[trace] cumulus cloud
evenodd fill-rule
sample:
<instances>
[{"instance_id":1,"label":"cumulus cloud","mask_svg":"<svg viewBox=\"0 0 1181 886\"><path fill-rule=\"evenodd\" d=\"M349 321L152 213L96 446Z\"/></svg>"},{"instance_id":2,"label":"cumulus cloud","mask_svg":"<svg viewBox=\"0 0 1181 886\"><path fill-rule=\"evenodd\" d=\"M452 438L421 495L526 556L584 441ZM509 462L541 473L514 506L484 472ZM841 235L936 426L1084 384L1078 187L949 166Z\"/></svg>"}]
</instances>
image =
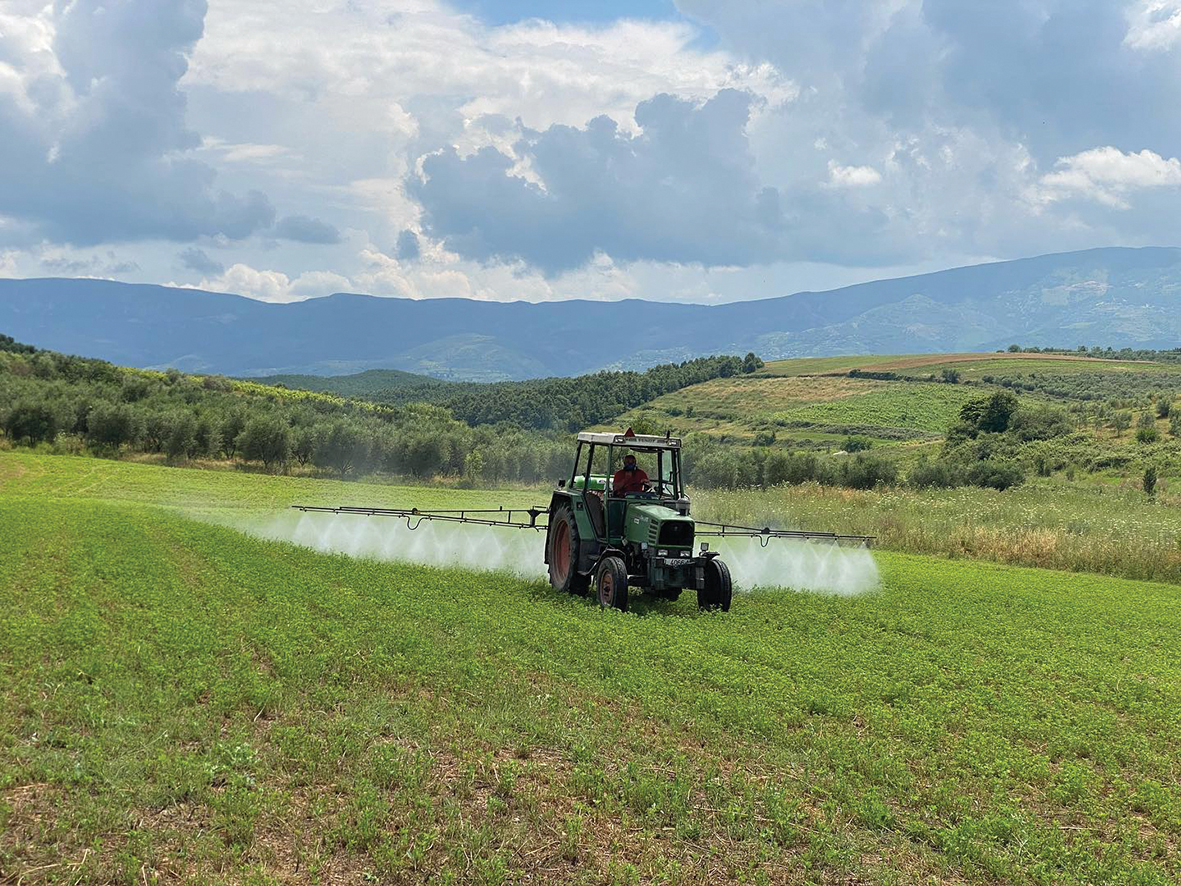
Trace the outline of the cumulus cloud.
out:
<instances>
[{"instance_id":1,"label":"cumulus cloud","mask_svg":"<svg viewBox=\"0 0 1181 886\"><path fill-rule=\"evenodd\" d=\"M274 215L267 197L255 190L239 196L216 187L214 170L189 155L201 141L185 124L186 97L176 86L186 70L188 55L202 34L205 0L124 0L118 3L78 0L23 14L0 10L0 132L0 211L31 222L55 240L84 244L155 237L186 241L203 234L240 238L270 224Z\"/></svg>"},{"instance_id":2,"label":"cumulus cloud","mask_svg":"<svg viewBox=\"0 0 1181 886\"><path fill-rule=\"evenodd\" d=\"M0 278L8 278L17 276L17 268L19 255L16 250L0 250Z\"/></svg>"},{"instance_id":3,"label":"cumulus cloud","mask_svg":"<svg viewBox=\"0 0 1181 886\"><path fill-rule=\"evenodd\" d=\"M334 244L340 242L340 233L334 226L318 219L302 215L291 215L283 218L276 223L273 233L278 237L297 242L312 244Z\"/></svg>"},{"instance_id":4,"label":"cumulus cloud","mask_svg":"<svg viewBox=\"0 0 1181 886\"><path fill-rule=\"evenodd\" d=\"M1134 6L1125 43L1135 49L1151 51L1166 51L1181 42L1181 0L1142 0Z\"/></svg>"},{"instance_id":5,"label":"cumulus cloud","mask_svg":"<svg viewBox=\"0 0 1181 886\"><path fill-rule=\"evenodd\" d=\"M440 0L214 0L72 0L10 0L0 5L0 238L8 269L44 272L43 257L84 274L139 264L129 276L158 280L182 267L194 280L281 301L348 288L419 297L466 295L479 298L662 297L702 300L780 294L799 281L812 288L864 278L868 265L890 272L1088 246L1181 240L1174 177L1181 146L1181 0L1004 0L982 5L943 0L762 0L758 3L677 0L682 20L557 24L536 19L495 27ZM95 244L135 241L134 252L116 261L93 261ZM277 220L271 203L299 212ZM43 255L43 244L77 248Z\"/></svg>"},{"instance_id":6,"label":"cumulus cloud","mask_svg":"<svg viewBox=\"0 0 1181 886\"><path fill-rule=\"evenodd\" d=\"M1181 160L1174 158L1166 159L1148 149L1135 153L1126 153L1108 145L1059 159L1054 170L1040 178L1037 198L1046 203L1073 197L1091 199L1116 209L1125 210L1132 208L1129 199L1133 192L1149 189L1181 188Z\"/></svg>"},{"instance_id":7,"label":"cumulus cloud","mask_svg":"<svg viewBox=\"0 0 1181 886\"><path fill-rule=\"evenodd\" d=\"M299 301L347 290L351 286L348 278L329 271L314 271L306 272L293 279L281 271L256 269L243 263L236 263L219 275L203 278L196 288L235 293L266 302L281 303Z\"/></svg>"},{"instance_id":8,"label":"cumulus cloud","mask_svg":"<svg viewBox=\"0 0 1181 886\"><path fill-rule=\"evenodd\" d=\"M830 183L838 187L858 187L876 184L881 181L881 175L873 166L843 166L830 159L828 166Z\"/></svg>"},{"instance_id":9,"label":"cumulus cloud","mask_svg":"<svg viewBox=\"0 0 1181 886\"><path fill-rule=\"evenodd\" d=\"M551 273L580 266L601 250L617 260L650 259L711 265L748 264L776 254L782 217L778 193L760 182L745 134L753 97L745 92L724 89L702 104L663 94L638 104L634 113L640 132L631 136L607 116L595 117L583 128L555 125L543 131L525 130L513 148L515 158L489 146L465 158L452 148L422 158L421 176L410 180L410 190L423 204L425 228L458 254L483 261L520 258ZM518 173L520 162L527 163L528 176Z\"/></svg>"}]
</instances>

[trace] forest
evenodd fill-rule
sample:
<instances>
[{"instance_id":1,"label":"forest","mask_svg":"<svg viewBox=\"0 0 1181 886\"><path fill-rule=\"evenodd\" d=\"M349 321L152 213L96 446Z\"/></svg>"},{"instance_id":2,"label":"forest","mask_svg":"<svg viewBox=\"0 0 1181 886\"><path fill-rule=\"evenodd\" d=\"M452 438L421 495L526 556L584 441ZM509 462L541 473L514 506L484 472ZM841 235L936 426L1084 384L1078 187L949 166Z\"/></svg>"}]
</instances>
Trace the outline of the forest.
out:
<instances>
[{"instance_id":1,"label":"forest","mask_svg":"<svg viewBox=\"0 0 1181 886\"><path fill-rule=\"evenodd\" d=\"M663 395L705 381L755 372L765 365L755 354L749 353L743 358L732 356L712 356L656 366L645 371L604 371L576 377L562 377L490 383L446 382L396 371L374 370L347 377L283 376L253 379L258 382L319 391L391 405L428 403L446 408L456 418L473 426L509 422L520 428L578 431Z\"/></svg>"}]
</instances>

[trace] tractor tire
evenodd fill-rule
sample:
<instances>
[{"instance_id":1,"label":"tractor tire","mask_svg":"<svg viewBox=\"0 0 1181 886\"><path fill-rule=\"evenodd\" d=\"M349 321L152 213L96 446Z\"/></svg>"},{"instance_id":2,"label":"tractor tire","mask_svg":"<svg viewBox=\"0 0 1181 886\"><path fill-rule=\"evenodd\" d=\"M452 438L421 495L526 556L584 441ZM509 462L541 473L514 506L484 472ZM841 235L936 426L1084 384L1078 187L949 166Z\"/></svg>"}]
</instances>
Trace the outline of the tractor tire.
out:
<instances>
[{"instance_id":1,"label":"tractor tire","mask_svg":"<svg viewBox=\"0 0 1181 886\"><path fill-rule=\"evenodd\" d=\"M601 608L613 608L623 611L628 611L628 575L626 567L622 559L616 556L608 555L601 560L597 568L595 585L598 600Z\"/></svg>"},{"instance_id":2,"label":"tractor tire","mask_svg":"<svg viewBox=\"0 0 1181 886\"><path fill-rule=\"evenodd\" d=\"M549 576L552 586L557 590L579 596L585 596L589 586L589 576L579 574L577 570L580 550L580 541L576 521L569 506L564 504L559 506L552 516L549 537Z\"/></svg>"},{"instance_id":3,"label":"tractor tire","mask_svg":"<svg viewBox=\"0 0 1181 886\"><path fill-rule=\"evenodd\" d=\"M701 610L710 610L721 609L724 613L730 610L732 599L732 583L729 569L721 559L715 557L707 561L704 568L704 587L698 591L698 605Z\"/></svg>"}]
</instances>

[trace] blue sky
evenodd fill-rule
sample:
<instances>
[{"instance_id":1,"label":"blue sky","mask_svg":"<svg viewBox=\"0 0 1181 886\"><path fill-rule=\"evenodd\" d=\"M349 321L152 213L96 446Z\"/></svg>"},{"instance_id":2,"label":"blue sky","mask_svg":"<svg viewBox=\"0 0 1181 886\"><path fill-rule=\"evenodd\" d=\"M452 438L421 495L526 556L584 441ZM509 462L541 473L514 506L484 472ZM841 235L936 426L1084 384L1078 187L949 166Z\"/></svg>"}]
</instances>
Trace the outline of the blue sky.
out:
<instances>
[{"instance_id":1,"label":"blue sky","mask_svg":"<svg viewBox=\"0 0 1181 886\"><path fill-rule=\"evenodd\" d=\"M347 291L414 297L462 296L488 299L643 298L703 302L764 297L980 261L1096 246L1181 244L1181 0L801 0L556 3L459 0L76 0L68 4L5 0L0 15L0 275L89 276L210 288L281 302Z\"/></svg>"}]
</instances>

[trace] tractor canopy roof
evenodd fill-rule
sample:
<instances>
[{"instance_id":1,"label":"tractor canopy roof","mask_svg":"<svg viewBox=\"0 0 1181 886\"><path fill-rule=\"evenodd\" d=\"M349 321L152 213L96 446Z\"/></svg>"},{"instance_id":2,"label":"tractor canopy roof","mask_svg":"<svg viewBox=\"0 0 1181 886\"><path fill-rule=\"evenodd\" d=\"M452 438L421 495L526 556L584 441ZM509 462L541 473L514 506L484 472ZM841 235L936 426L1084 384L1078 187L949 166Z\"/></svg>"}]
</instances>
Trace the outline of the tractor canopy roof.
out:
<instances>
[{"instance_id":1,"label":"tractor canopy roof","mask_svg":"<svg viewBox=\"0 0 1181 886\"><path fill-rule=\"evenodd\" d=\"M601 445L617 445L645 451L681 449L681 439L677 437L634 434L630 428L625 432L620 433L610 432L580 432L577 438L579 442Z\"/></svg>"}]
</instances>

